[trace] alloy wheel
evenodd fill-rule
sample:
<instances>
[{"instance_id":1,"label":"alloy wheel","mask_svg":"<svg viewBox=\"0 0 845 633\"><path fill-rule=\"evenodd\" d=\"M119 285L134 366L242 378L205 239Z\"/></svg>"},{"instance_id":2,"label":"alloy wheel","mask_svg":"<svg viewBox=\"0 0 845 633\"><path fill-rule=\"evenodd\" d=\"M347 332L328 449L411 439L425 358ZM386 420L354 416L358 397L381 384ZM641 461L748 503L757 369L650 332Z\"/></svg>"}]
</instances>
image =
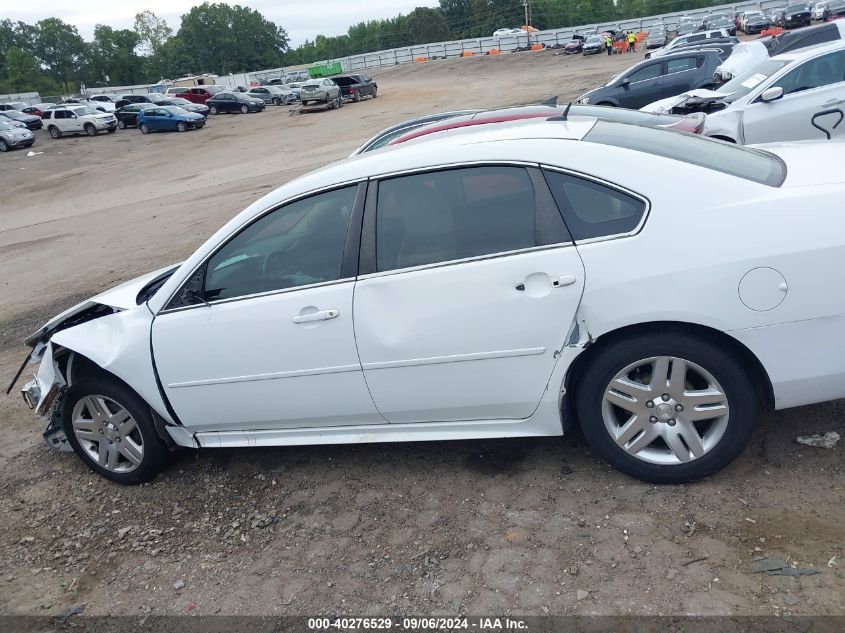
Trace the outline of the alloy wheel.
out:
<instances>
[{"instance_id":1,"label":"alloy wheel","mask_svg":"<svg viewBox=\"0 0 845 633\"><path fill-rule=\"evenodd\" d=\"M683 358L660 356L640 360L619 371L606 387L602 404L602 416L606 430L617 445L631 456L648 463L666 465L685 463L699 458L711 451L725 434L729 420L729 404L725 391L712 374L702 367Z\"/></svg>"},{"instance_id":2,"label":"alloy wheel","mask_svg":"<svg viewBox=\"0 0 845 633\"><path fill-rule=\"evenodd\" d=\"M72 414L72 428L77 441L86 454L101 467L115 473L129 473L139 467L144 457L144 442L143 437L132 415L119 403L105 396L93 394L80 399L74 407Z\"/></svg>"},{"instance_id":3,"label":"alloy wheel","mask_svg":"<svg viewBox=\"0 0 845 633\"><path fill-rule=\"evenodd\" d=\"M0 152L5 152L8 150L8 146L4 139L0 139Z\"/></svg>"}]
</instances>

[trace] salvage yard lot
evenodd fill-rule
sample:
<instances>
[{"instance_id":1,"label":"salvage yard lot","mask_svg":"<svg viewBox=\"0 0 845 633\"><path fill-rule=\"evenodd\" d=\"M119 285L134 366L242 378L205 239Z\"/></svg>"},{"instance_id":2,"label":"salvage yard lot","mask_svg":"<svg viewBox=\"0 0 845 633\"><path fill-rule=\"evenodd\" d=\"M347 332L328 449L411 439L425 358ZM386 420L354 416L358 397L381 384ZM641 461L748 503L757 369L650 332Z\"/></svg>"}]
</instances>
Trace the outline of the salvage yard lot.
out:
<instances>
[{"instance_id":1,"label":"salvage yard lot","mask_svg":"<svg viewBox=\"0 0 845 633\"><path fill-rule=\"evenodd\" d=\"M72 455L53 453L40 439L40 427L15 393L0 403L0 613L48 614L83 605L85 614L210 613L257 614L513 613L712 614L842 614L845 475L840 446L829 450L796 445L795 436L843 429L843 401L764 415L747 451L720 475L696 485L658 488L627 478L594 458L576 432L562 439L208 451L184 454L150 485L125 489L96 476ZM544 53L428 62L374 72L380 97L329 112L288 117L287 108L270 108L262 114L217 116L200 132L143 136L133 129L105 137L51 140L39 132L34 157L15 151L0 159L0 267L0 375L10 379L25 352L20 339L59 310L116 283L182 259L245 205L294 177L345 156L373 133L397 121L433 111L530 103L558 94L562 103L594 87L643 56L568 58ZM820 571L802 578L752 572L751 561L766 555Z\"/></svg>"}]
</instances>

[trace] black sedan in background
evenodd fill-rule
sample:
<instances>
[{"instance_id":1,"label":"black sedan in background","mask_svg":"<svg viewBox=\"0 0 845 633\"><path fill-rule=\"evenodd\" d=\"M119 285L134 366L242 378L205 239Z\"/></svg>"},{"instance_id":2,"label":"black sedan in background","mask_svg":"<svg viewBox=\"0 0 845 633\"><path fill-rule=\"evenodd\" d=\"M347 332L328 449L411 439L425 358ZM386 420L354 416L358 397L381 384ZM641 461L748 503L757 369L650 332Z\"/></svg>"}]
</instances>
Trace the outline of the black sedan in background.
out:
<instances>
[{"instance_id":1,"label":"black sedan in background","mask_svg":"<svg viewBox=\"0 0 845 633\"><path fill-rule=\"evenodd\" d=\"M225 112L239 112L245 114L249 112L259 112L265 109L265 103L262 99L249 96L244 93L224 91L216 94L207 100L206 104L209 108L209 113L212 115Z\"/></svg>"},{"instance_id":2,"label":"black sedan in background","mask_svg":"<svg viewBox=\"0 0 845 633\"><path fill-rule=\"evenodd\" d=\"M207 105L203 104L194 103L186 99L178 97L168 97L156 102L156 105L163 106L177 106L189 112L200 114L203 116L207 117L210 109Z\"/></svg>"},{"instance_id":3,"label":"black sedan in background","mask_svg":"<svg viewBox=\"0 0 845 633\"><path fill-rule=\"evenodd\" d=\"M156 104L150 103L127 103L114 112L117 121L119 129L125 129L128 127L136 127L138 124L138 115L141 110L156 106Z\"/></svg>"},{"instance_id":4,"label":"black sedan in background","mask_svg":"<svg viewBox=\"0 0 845 633\"><path fill-rule=\"evenodd\" d=\"M17 110L6 110L4 111L0 111L0 117L5 117L5 119L19 122L24 124L30 130L37 130L42 128L43 124L41 118L37 116L24 113Z\"/></svg>"},{"instance_id":5,"label":"black sedan in background","mask_svg":"<svg viewBox=\"0 0 845 633\"><path fill-rule=\"evenodd\" d=\"M812 16L810 7L806 4L795 4L787 7L784 12L783 19L783 27L788 29L805 26L809 26L811 23Z\"/></svg>"},{"instance_id":6,"label":"black sedan in background","mask_svg":"<svg viewBox=\"0 0 845 633\"><path fill-rule=\"evenodd\" d=\"M357 74L351 75L332 77L332 79L340 88L342 97L356 102L365 96L377 97L378 86L372 79L364 75Z\"/></svg>"}]
</instances>

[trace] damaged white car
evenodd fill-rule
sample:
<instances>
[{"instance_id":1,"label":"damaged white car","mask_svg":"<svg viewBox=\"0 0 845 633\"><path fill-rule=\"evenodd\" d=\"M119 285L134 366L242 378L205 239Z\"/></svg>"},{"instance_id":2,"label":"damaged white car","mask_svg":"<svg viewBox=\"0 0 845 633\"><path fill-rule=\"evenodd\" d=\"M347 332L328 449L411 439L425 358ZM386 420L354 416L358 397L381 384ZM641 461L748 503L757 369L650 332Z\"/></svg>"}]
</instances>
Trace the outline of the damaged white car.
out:
<instances>
[{"instance_id":1,"label":"damaged white car","mask_svg":"<svg viewBox=\"0 0 845 633\"><path fill-rule=\"evenodd\" d=\"M559 436L577 420L595 452L629 475L653 482L683 482L710 475L733 461L747 444L759 407L783 408L845 397L845 293L830 290L830 273L845 270L844 143L782 145L766 152L659 129L589 118L562 116L455 130L355 157L295 180L259 200L229 222L182 264L120 286L57 316L27 339L38 375L22 389L25 398L48 422L47 437L55 446L71 446L92 470L119 483L147 481L164 466L169 449Z\"/></svg>"},{"instance_id":2,"label":"damaged white car","mask_svg":"<svg viewBox=\"0 0 845 633\"><path fill-rule=\"evenodd\" d=\"M845 124L841 124L845 114L845 40L838 41L769 58L735 77L716 90L694 90L644 106L643 111L683 114L702 111L707 114L702 134L736 143L753 144L810 139L845 138Z\"/></svg>"}]
</instances>

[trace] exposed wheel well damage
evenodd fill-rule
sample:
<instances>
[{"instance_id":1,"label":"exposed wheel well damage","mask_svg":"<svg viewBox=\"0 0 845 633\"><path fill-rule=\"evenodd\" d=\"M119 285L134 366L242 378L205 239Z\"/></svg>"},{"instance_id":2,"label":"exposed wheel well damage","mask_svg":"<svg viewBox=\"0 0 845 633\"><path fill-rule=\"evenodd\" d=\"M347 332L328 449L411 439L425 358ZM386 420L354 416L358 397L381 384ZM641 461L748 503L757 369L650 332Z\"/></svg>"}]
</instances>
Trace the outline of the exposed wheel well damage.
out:
<instances>
[{"instance_id":1,"label":"exposed wheel well damage","mask_svg":"<svg viewBox=\"0 0 845 633\"><path fill-rule=\"evenodd\" d=\"M670 331L676 334L682 334L706 340L710 344L719 345L738 358L747 369L753 381L759 402L768 409L774 409L774 392L770 378L757 357L741 342L723 332L703 325L681 322L651 322L623 327L606 333L587 343L582 353L577 356L568 369L564 382L565 393L561 410L565 432L571 427L575 419L574 394L577 390L579 377L591 361L596 352L630 337L645 334Z\"/></svg>"},{"instance_id":2,"label":"exposed wheel well damage","mask_svg":"<svg viewBox=\"0 0 845 633\"><path fill-rule=\"evenodd\" d=\"M54 356L58 367L64 377L67 387L85 379L105 378L119 383L137 395L140 399L144 400L142 396L125 381L113 373L101 367L89 358L78 352L57 346L54 352ZM157 434L171 450L178 447L166 429L168 423L148 404L155 426ZM58 402L58 411L62 403Z\"/></svg>"}]
</instances>

